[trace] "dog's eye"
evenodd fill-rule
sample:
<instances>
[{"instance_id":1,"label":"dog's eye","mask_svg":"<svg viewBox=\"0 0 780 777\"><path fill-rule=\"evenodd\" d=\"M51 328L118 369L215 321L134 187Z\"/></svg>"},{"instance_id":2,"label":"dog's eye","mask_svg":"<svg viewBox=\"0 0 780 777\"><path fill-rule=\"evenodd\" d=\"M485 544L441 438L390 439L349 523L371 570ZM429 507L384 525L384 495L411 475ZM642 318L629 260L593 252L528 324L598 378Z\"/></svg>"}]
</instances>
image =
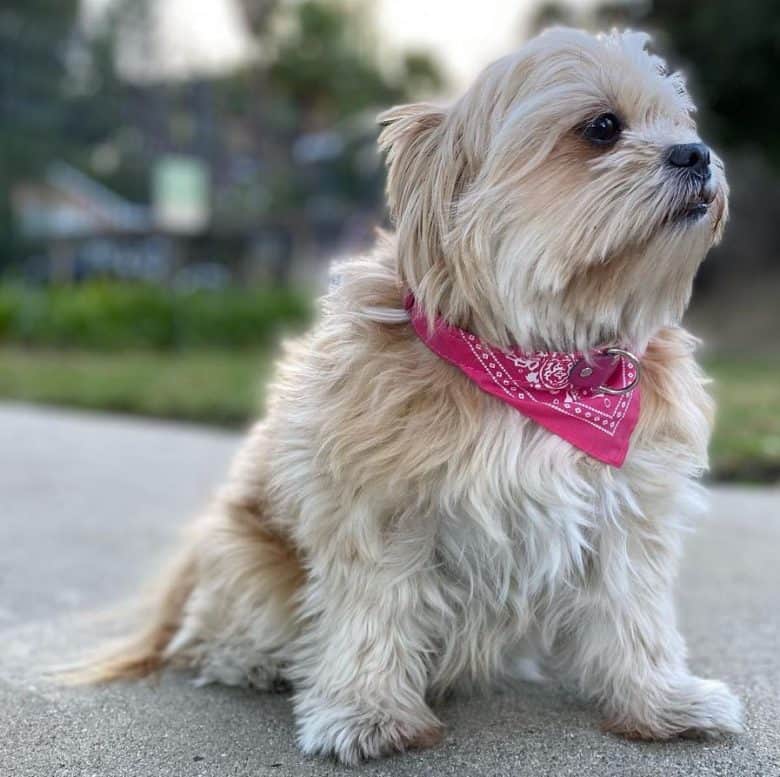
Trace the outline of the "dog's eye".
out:
<instances>
[{"instance_id":1,"label":"dog's eye","mask_svg":"<svg viewBox=\"0 0 780 777\"><path fill-rule=\"evenodd\" d=\"M598 145L609 145L615 142L620 134L621 128L619 120L613 113L604 113L584 126L583 135L588 141Z\"/></svg>"}]
</instances>

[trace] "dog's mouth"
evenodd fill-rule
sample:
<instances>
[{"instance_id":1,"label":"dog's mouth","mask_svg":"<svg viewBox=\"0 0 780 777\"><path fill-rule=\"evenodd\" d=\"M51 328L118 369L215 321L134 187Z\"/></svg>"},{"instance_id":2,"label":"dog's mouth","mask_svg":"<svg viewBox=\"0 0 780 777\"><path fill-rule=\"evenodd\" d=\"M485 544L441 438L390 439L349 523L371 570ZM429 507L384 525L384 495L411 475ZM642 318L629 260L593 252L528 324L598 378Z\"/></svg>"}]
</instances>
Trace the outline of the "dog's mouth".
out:
<instances>
[{"instance_id":1,"label":"dog's mouth","mask_svg":"<svg viewBox=\"0 0 780 777\"><path fill-rule=\"evenodd\" d=\"M697 190L689 195L682 204L677 207L672 211L670 220L674 223L698 221L706 215L717 194L717 190L710 179L701 185Z\"/></svg>"}]
</instances>

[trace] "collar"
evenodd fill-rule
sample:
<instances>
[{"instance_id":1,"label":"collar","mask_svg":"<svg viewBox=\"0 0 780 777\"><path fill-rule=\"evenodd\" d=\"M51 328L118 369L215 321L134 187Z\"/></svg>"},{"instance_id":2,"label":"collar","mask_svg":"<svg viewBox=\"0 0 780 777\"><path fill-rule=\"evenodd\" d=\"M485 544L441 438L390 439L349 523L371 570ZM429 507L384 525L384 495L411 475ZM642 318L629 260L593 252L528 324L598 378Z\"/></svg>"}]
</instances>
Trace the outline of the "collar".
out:
<instances>
[{"instance_id":1,"label":"collar","mask_svg":"<svg viewBox=\"0 0 780 777\"><path fill-rule=\"evenodd\" d=\"M433 353L457 368L483 391L506 403L548 430L594 458L615 467L623 465L639 415L640 399L639 383L641 366L638 358L623 347L604 347L585 352L523 351L517 348L503 349L491 345L470 332L453 326L438 317L431 331L424 314L416 305L410 293L405 300L412 326L417 335Z\"/></svg>"}]
</instances>

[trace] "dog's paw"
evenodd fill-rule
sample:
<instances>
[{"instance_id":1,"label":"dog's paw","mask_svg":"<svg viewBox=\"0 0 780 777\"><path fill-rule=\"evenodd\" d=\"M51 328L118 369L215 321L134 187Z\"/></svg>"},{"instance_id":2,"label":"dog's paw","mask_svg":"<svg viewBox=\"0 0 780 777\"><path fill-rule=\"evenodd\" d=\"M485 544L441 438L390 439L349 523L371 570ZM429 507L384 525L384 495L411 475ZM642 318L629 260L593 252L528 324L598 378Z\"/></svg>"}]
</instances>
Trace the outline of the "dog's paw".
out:
<instances>
[{"instance_id":1,"label":"dog's paw","mask_svg":"<svg viewBox=\"0 0 780 777\"><path fill-rule=\"evenodd\" d=\"M607 722L604 726L605 730L631 739L662 740L678 737L691 738L715 739L724 735L741 733L743 729L741 703L723 682L692 677L683 682L671 693L664 696L662 702L645 706L641 715L627 713Z\"/></svg>"},{"instance_id":2,"label":"dog's paw","mask_svg":"<svg viewBox=\"0 0 780 777\"><path fill-rule=\"evenodd\" d=\"M401 716L394 717L390 712L376 709L362 710L356 707L324 703L314 706L307 704L305 712L299 708L298 741L301 748L307 754L333 757L345 765L353 766L363 761L378 758L406 750L431 747L440 741L443 729L441 724L430 711L423 711L420 715L406 718Z\"/></svg>"}]
</instances>

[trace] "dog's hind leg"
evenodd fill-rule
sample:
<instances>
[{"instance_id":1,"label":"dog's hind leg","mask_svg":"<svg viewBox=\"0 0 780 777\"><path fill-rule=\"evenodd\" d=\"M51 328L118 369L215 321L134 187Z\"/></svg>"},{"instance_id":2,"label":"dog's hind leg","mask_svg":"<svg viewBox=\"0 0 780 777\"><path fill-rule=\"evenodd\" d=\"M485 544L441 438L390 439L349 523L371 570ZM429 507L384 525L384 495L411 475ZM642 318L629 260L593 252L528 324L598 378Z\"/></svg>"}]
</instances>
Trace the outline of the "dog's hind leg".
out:
<instances>
[{"instance_id":1,"label":"dog's hind leg","mask_svg":"<svg viewBox=\"0 0 780 777\"><path fill-rule=\"evenodd\" d=\"M296 595L305 577L297 555L285 538L269 527L260 504L254 501L239 501L223 498L201 526L196 582L183 610L180 624L165 650L164 658L173 663L197 669L199 684L218 682L231 685L252 685L264 690L273 689L283 678L287 660L286 649L297 634Z\"/></svg>"},{"instance_id":2,"label":"dog's hind leg","mask_svg":"<svg viewBox=\"0 0 780 777\"><path fill-rule=\"evenodd\" d=\"M76 675L76 680L97 682L145 676L167 664L191 668L198 672L198 683L219 682L235 685L252 685L265 689L273 688L283 676L285 659L284 650L296 634L295 595L304 576L296 554L283 538L269 528L262 503L225 493L193 528L192 536L180 560L174 564L151 599L151 615L140 632L106 651Z\"/></svg>"}]
</instances>

